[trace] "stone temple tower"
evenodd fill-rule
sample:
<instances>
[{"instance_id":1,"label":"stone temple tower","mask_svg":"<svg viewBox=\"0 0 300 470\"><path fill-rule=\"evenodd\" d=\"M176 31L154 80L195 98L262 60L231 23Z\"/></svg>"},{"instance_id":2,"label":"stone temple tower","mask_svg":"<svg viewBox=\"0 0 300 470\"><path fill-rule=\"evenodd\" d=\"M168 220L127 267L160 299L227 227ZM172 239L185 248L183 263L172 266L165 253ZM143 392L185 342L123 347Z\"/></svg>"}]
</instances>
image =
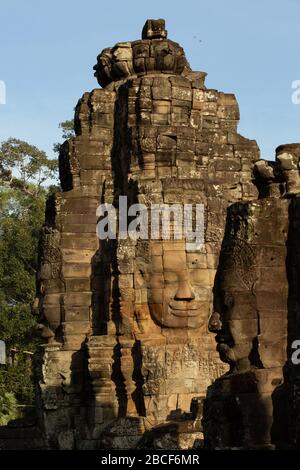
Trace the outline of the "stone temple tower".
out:
<instances>
[{"instance_id":1,"label":"stone temple tower","mask_svg":"<svg viewBox=\"0 0 300 470\"><path fill-rule=\"evenodd\" d=\"M232 204L257 199L258 191L252 176L252 166L260 157L256 142L238 135L239 109L234 95L205 88L206 73L192 71L181 46L168 38L164 20L147 20L140 40L119 43L102 51L94 68L100 87L84 94L77 104L74 118L76 136L63 144L59 159L61 190L48 201L45 224L41 241L37 299L45 340L36 357L37 389L39 415L49 447L67 449L140 446L145 439L158 439L175 447L191 447L202 442L202 405L208 386L228 370L228 365L220 360L213 337L208 328L209 318L213 311L213 288L225 227L227 207ZM150 209L153 204L185 205L198 204L204 208L203 244L191 250L187 248L187 240L144 237L134 240L128 237L100 240L96 232L100 204L111 204L118 215L120 196L126 197L128 207L138 203Z\"/></svg>"}]
</instances>

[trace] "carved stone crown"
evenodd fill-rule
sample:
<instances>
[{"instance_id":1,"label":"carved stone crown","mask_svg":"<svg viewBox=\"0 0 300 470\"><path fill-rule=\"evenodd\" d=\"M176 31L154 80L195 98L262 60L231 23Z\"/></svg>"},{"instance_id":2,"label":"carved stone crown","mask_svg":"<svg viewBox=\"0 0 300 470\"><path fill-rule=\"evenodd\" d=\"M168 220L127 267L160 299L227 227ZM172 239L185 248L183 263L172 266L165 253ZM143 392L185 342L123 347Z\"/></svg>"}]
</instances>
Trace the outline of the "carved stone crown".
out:
<instances>
[{"instance_id":1,"label":"carved stone crown","mask_svg":"<svg viewBox=\"0 0 300 470\"><path fill-rule=\"evenodd\" d=\"M95 74L99 84L104 87L112 82L128 78L132 76L140 76L157 72L180 75L184 70L189 71L191 70L182 48L179 44L167 39L167 32L165 29L165 23L163 19L155 20L146 20L142 33L142 40L118 43L114 47L105 49L97 56L97 64L94 66Z\"/></svg>"}]
</instances>

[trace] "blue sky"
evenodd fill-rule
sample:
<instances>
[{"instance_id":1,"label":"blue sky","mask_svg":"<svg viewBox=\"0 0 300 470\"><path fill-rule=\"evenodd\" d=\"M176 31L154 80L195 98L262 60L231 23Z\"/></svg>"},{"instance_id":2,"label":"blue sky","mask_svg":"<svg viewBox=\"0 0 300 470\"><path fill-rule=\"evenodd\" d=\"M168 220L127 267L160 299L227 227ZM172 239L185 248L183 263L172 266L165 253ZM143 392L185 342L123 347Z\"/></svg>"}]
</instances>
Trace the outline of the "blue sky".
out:
<instances>
[{"instance_id":1,"label":"blue sky","mask_svg":"<svg viewBox=\"0 0 300 470\"><path fill-rule=\"evenodd\" d=\"M73 117L73 109L82 94L98 86L92 70L97 54L105 47L111 46L120 41L133 40L140 38L142 26L147 18L165 18L170 38L181 44L193 69L207 72L206 86L212 88L236 94L240 107L241 117L239 132L248 137L256 139L261 149L262 157L272 159L277 144L300 141L300 106L292 103L292 82L300 79L300 45L299 34L300 0L184 0L152 0L148 2L113 0L53 0L45 2L37 0L1 0L0 5L0 79L6 83L6 105L0 105L0 141L12 136L29 141L46 151L51 157L53 143L60 140L59 122Z\"/></svg>"}]
</instances>

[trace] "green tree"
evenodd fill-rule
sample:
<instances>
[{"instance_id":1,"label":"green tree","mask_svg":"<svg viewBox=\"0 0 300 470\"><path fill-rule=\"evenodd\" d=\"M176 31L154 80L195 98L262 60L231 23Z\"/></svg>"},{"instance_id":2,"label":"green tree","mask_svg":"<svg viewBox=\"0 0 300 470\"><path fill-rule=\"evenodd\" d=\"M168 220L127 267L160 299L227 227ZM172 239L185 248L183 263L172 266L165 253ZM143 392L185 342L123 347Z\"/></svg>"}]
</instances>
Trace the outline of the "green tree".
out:
<instances>
[{"instance_id":1,"label":"green tree","mask_svg":"<svg viewBox=\"0 0 300 470\"><path fill-rule=\"evenodd\" d=\"M54 177L57 167L57 160L50 160L47 156L45 152L26 142L15 138L11 138L1 143L0 149L0 170L1 186L8 186L25 191L33 190L36 194L43 183Z\"/></svg>"},{"instance_id":2,"label":"green tree","mask_svg":"<svg viewBox=\"0 0 300 470\"><path fill-rule=\"evenodd\" d=\"M4 392L0 394L0 426L3 426L7 424L10 420L14 419L18 416L17 401L14 394L9 392L4 391Z\"/></svg>"},{"instance_id":3,"label":"green tree","mask_svg":"<svg viewBox=\"0 0 300 470\"><path fill-rule=\"evenodd\" d=\"M59 128L62 129L62 139L67 140L75 136L74 127L74 120L67 120L60 123L59 124ZM55 143L53 146L53 151L57 153L59 153L61 145L61 143Z\"/></svg>"},{"instance_id":4,"label":"green tree","mask_svg":"<svg viewBox=\"0 0 300 470\"><path fill-rule=\"evenodd\" d=\"M33 351L39 341L39 336L35 319L31 312L31 305L35 297L35 281L37 268L38 244L41 228L44 222L45 204L49 190L44 186L55 178L57 170L57 160L50 160L45 153L36 147L18 139L11 138L0 144L0 338L6 342L7 350L14 348L18 351ZM20 404L29 404L33 399L33 390L28 363L20 353L19 360L14 364L0 370L0 395L13 393Z\"/></svg>"}]
</instances>

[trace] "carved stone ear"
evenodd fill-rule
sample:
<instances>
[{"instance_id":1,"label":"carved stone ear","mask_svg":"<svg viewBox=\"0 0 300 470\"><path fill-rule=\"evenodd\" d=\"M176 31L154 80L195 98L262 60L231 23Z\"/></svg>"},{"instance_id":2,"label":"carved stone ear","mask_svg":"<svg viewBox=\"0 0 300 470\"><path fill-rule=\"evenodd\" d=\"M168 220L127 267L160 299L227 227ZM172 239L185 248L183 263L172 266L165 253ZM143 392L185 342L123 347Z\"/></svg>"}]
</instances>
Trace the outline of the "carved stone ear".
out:
<instances>
[{"instance_id":1,"label":"carved stone ear","mask_svg":"<svg viewBox=\"0 0 300 470\"><path fill-rule=\"evenodd\" d=\"M149 265L143 258L139 257L137 257L135 261L135 273L136 281L142 286L148 283L149 279Z\"/></svg>"}]
</instances>

